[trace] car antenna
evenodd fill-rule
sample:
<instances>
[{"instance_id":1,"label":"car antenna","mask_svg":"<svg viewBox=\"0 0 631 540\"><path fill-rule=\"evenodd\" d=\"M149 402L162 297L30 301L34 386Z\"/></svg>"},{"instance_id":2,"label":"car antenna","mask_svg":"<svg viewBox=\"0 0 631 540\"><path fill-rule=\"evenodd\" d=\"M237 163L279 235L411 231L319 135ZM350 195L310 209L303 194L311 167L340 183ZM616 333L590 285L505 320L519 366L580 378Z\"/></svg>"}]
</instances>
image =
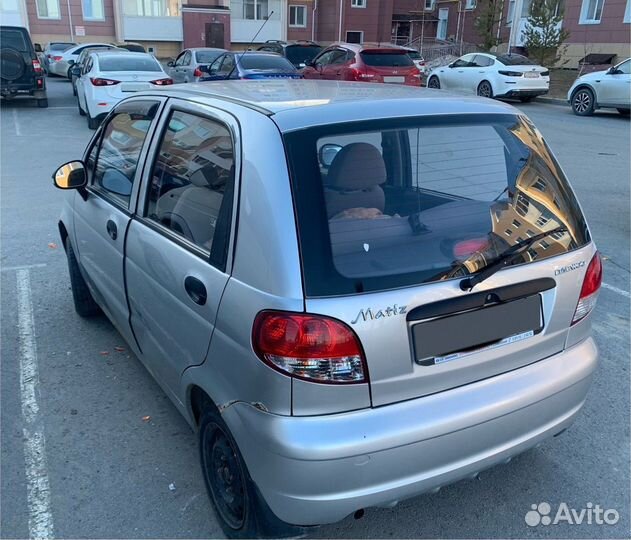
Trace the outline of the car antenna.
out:
<instances>
[{"instance_id":1,"label":"car antenna","mask_svg":"<svg viewBox=\"0 0 631 540\"><path fill-rule=\"evenodd\" d=\"M245 50L241 54L237 61L234 63L233 67L225 79L229 79L236 68L238 62L240 62L244 55L250 48L253 44L256 38L274 13L273 9L268 15L261 26L253 37Z\"/></svg>"}]
</instances>

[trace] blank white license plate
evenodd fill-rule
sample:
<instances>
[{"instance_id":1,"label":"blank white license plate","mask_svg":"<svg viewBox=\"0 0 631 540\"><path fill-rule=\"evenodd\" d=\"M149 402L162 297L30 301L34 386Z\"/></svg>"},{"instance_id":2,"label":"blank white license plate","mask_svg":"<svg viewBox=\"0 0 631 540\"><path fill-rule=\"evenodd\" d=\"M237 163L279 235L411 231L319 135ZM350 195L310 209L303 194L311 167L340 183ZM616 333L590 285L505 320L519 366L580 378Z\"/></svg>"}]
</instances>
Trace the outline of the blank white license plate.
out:
<instances>
[{"instance_id":1,"label":"blank white license plate","mask_svg":"<svg viewBox=\"0 0 631 540\"><path fill-rule=\"evenodd\" d=\"M526 77L524 78L539 78L539 73L535 72L526 72L524 76Z\"/></svg>"},{"instance_id":2,"label":"blank white license plate","mask_svg":"<svg viewBox=\"0 0 631 540\"><path fill-rule=\"evenodd\" d=\"M403 76L385 76L383 77L384 83L398 83L400 84L405 82L405 77Z\"/></svg>"},{"instance_id":3,"label":"blank white license plate","mask_svg":"<svg viewBox=\"0 0 631 540\"><path fill-rule=\"evenodd\" d=\"M124 92L135 92L145 90L149 88L149 85L142 83L125 83L121 86L121 90Z\"/></svg>"}]
</instances>

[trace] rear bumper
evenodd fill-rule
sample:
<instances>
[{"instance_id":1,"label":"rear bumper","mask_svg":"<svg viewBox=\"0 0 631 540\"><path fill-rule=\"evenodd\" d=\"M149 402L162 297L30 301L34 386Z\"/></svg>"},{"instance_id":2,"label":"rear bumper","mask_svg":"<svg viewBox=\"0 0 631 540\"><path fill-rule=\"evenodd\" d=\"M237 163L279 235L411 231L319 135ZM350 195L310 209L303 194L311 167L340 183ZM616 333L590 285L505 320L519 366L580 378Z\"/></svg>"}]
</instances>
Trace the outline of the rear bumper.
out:
<instances>
[{"instance_id":1,"label":"rear bumper","mask_svg":"<svg viewBox=\"0 0 631 540\"><path fill-rule=\"evenodd\" d=\"M558 354L517 370L438 394L382 407L326 416L294 417L272 415L244 402L238 402L225 409L223 414L239 445L251 475L273 512L281 519L291 524L312 525L337 522L360 508L386 505L425 492L466 477L507 459L558 433L570 425L583 404L597 363L598 353L593 340L589 338L579 344Z\"/></svg>"},{"instance_id":2,"label":"rear bumper","mask_svg":"<svg viewBox=\"0 0 631 540\"><path fill-rule=\"evenodd\" d=\"M548 93L549 89L513 89L508 91L502 94L495 97L534 97L544 95Z\"/></svg>"}]
</instances>

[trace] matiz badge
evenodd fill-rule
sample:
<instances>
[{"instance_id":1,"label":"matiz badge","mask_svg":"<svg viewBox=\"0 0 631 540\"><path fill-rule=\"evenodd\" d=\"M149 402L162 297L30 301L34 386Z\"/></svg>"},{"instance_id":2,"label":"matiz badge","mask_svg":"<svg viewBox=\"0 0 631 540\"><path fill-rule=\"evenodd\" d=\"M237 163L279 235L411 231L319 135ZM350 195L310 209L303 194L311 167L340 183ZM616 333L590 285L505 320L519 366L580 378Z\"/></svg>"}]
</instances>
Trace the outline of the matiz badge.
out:
<instances>
[{"instance_id":1,"label":"matiz badge","mask_svg":"<svg viewBox=\"0 0 631 540\"><path fill-rule=\"evenodd\" d=\"M364 322L368 320L375 320L383 318L392 316L405 314L408 306L399 306L395 304L384 309L380 309L374 312L373 312L371 308L363 309L360 310L356 317L350 324L356 324L360 319Z\"/></svg>"},{"instance_id":2,"label":"matiz badge","mask_svg":"<svg viewBox=\"0 0 631 540\"><path fill-rule=\"evenodd\" d=\"M555 270L555 276L561 275L566 273L572 271L576 270L585 266L585 262L584 260L579 262L559 268Z\"/></svg>"}]
</instances>

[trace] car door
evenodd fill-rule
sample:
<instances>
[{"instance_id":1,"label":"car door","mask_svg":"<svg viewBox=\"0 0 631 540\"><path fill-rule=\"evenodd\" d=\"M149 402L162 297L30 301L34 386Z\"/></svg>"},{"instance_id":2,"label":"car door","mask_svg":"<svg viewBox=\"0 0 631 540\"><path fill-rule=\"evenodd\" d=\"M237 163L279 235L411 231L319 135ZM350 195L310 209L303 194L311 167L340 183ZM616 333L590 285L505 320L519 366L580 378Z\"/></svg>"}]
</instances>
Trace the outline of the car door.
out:
<instances>
[{"instance_id":1,"label":"car door","mask_svg":"<svg viewBox=\"0 0 631 540\"><path fill-rule=\"evenodd\" d=\"M180 376L187 367L204 362L213 331L220 301L230 273L230 239L233 226L235 183L239 168L239 131L237 122L228 114L202 106L172 99L152 146L153 166L145 171L137 218L130 225L126 246L126 282L130 295L131 324L148 368L177 399Z\"/></svg>"},{"instance_id":2,"label":"car door","mask_svg":"<svg viewBox=\"0 0 631 540\"><path fill-rule=\"evenodd\" d=\"M333 50L327 64L322 67L321 78L327 80L337 80L343 78L342 73L343 75L344 66L347 56L347 50L340 48Z\"/></svg>"},{"instance_id":3,"label":"car door","mask_svg":"<svg viewBox=\"0 0 631 540\"><path fill-rule=\"evenodd\" d=\"M631 103L631 60L628 60L618 65L615 72L604 74L599 82L594 83L597 89L597 102L601 105L618 105L629 106Z\"/></svg>"},{"instance_id":4,"label":"car door","mask_svg":"<svg viewBox=\"0 0 631 540\"><path fill-rule=\"evenodd\" d=\"M92 68L93 64L93 60L92 56L88 56L85 61L82 67L81 74L76 82L77 97L79 104L80 108L85 111L87 110L86 99L86 93L87 89L86 86L88 83L89 77L88 75Z\"/></svg>"},{"instance_id":5,"label":"car door","mask_svg":"<svg viewBox=\"0 0 631 540\"><path fill-rule=\"evenodd\" d=\"M461 79L465 73L465 69L468 65L467 57L471 57L474 55L466 55L458 59L447 66L437 69L440 82L441 88L450 90L460 88L461 86Z\"/></svg>"},{"instance_id":6,"label":"car door","mask_svg":"<svg viewBox=\"0 0 631 540\"><path fill-rule=\"evenodd\" d=\"M472 90L473 81L477 73L478 67L474 60L475 54L470 54L462 56L458 65L458 66L451 70L454 75L452 88L469 92L473 91L477 88L477 84Z\"/></svg>"},{"instance_id":7,"label":"car door","mask_svg":"<svg viewBox=\"0 0 631 540\"><path fill-rule=\"evenodd\" d=\"M493 86L495 78L493 71L494 60L487 56L478 54L473 57L468 67L464 69L463 89L470 92L477 93L477 89L480 83L484 80L488 81Z\"/></svg>"},{"instance_id":8,"label":"car door","mask_svg":"<svg viewBox=\"0 0 631 540\"><path fill-rule=\"evenodd\" d=\"M193 80L192 55L192 51L186 51L182 60L182 63L179 67L179 73L181 78L181 82L189 82Z\"/></svg>"},{"instance_id":9,"label":"car door","mask_svg":"<svg viewBox=\"0 0 631 540\"><path fill-rule=\"evenodd\" d=\"M323 79L323 71L330 62L336 51L336 49L328 49L316 57L313 62L313 65L305 67L302 71L302 73L306 79Z\"/></svg>"},{"instance_id":10,"label":"car door","mask_svg":"<svg viewBox=\"0 0 631 540\"><path fill-rule=\"evenodd\" d=\"M134 343L128 322L129 316L124 278L124 266L125 238L135 205L135 201L146 152L146 144L149 140L160 108L166 99L158 97L130 100L118 105L99 130L86 154L86 168L88 172L88 186L75 202L74 234L79 261L95 298L118 330L128 342Z\"/></svg>"}]
</instances>

